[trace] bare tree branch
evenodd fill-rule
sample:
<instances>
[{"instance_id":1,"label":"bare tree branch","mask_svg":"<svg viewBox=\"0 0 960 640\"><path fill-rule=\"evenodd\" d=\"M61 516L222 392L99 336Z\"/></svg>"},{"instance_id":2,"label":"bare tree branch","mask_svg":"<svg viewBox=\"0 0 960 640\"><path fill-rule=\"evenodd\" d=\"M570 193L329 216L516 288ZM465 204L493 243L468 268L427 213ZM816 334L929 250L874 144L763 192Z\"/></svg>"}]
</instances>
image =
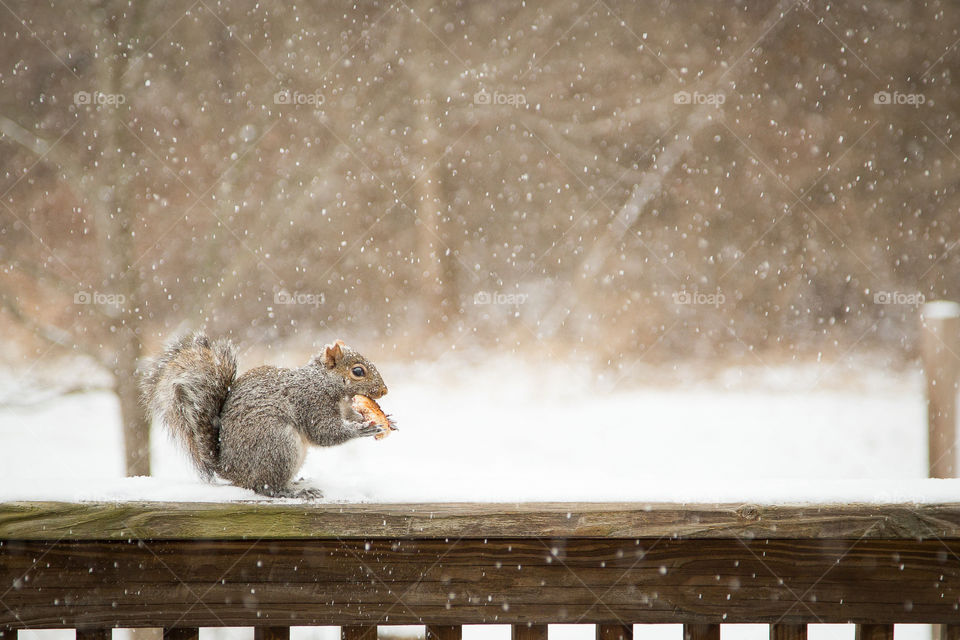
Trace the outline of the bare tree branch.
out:
<instances>
[{"instance_id":1,"label":"bare tree branch","mask_svg":"<svg viewBox=\"0 0 960 640\"><path fill-rule=\"evenodd\" d=\"M694 107L684 123L679 126L673 140L664 146L652 165L634 186L630 196L613 217L606 228L580 263L575 273L583 276L583 282L592 282L607 258L640 216L648 203L662 192L667 176L678 166L692 147L694 138L715 120L716 106L704 104ZM740 63L759 42L766 38L796 4L796 0L781 0L762 20L749 46L742 52L726 61L722 66L725 70L717 80L717 84L724 82L732 87L736 87L736 80L749 70L749 65ZM569 314L569 296L559 296L544 317L542 325L548 334L554 332ZM571 288L575 295L580 295L580 287Z\"/></svg>"},{"instance_id":2,"label":"bare tree branch","mask_svg":"<svg viewBox=\"0 0 960 640\"><path fill-rule=\"evenodd\" d=\"M31 133L12 120L0 114L0 134L9 138L39 156L44 156L50 152L52 145L45 140Z\"/></svg>"},{"instance_id":3,"label":"bare tree branch","mask_svg":"<svg viewBox=\"0 0 960 640\"><path fill-rule=\"evenodd\" d=\"M12 265L12 269L21 271L37 283L46 283L59 293L69 298L75 295L83 287L83 283L62 276L52 269L41 266L35 262L18 257ZM94 312L103 318L109 320L111 316L98 307L93 307Z\"/></svg>"},{"instance_id":4,"label":"bare tree branch","mask_svg":"<svg viewBox=\"0 0 960 640\"><path fill-rule=\"evenodd\" d=\"M115 392L114 386L108 386L93 384L72 384L66 387L51 390L47 388L46 393L24 397L21 391L15 390L7 397L0 397L0 404L5 408L31 408L46 404L52 400L66 396L95 392Z\"/></svg>"},{"instance_id":5,"label":"bare tree branch","mask_svg":"<svg viewBox=\"0 0 960 640\"><path fill-rule=\"evenodd\" d=\"M664 146L653 165L633 188L631 195L608 225L607 230L590 251L581 266L589 279L602 264L604 256L609 254L611 247L621 240L640 216L647 204L661 192L666 177L680 163L692 146L694 137L715 121L716 107L712 105L698 105L689 115L672 142ZM736 86L736 80L749 69L749 65L737 65L760 41L769 35L771 31L796 4L795 0L781 0L761 23L757 31L758 37L750 39L752 43L743 53L728 60L723 66L727 70L717 79L718 84L723 81L732 86Z\"/></svg>"},{"instance_id":6,"label":"bare tree branch","mask_svg":"<svg viewBox=\"0 0 960 640\"><path fill-rule=\"evenodd\" d=\"M4 309L17 321L37 337L54 346L72 353L78 351L90 357L103 367L109 368L106 361L99 352L78 342L72 334L55 326L40 322L25 311L15 300L13 296L0 292L0 306Z\"/></svg>"}]
</instances>

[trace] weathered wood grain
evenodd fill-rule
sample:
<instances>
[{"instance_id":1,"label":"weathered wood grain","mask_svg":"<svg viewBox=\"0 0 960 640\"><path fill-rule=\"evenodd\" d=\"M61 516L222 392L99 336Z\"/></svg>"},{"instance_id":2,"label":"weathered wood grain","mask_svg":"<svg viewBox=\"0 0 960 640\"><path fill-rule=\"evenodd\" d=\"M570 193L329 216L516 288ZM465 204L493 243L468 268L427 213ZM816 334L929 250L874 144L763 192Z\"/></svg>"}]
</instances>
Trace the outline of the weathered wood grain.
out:
<instances>
[{"instance_id":1,"label":"weathered wood grain","mask_svg":"<svg viewBox=\"0 0 960 640\"><path fill-rule=\"evenodd\" d=\"M686 623L683 627L683 640L720 640L720 625L713 624Z\"/></svg>"},{"instance_id":2,"label":"weathered wood grain","mask_svg":"<svg viewBox=\"0 0 960 640\"><path fill-rule=\"evenodd\" d=\"M549 503L497 504L455 503L403 504L138 503L79 503L17 502L0 504L0 539L42 540L213 539L358 538L547 538L649 538L672 537L695 538L923 538L960 539L960 503L944 504L841 505L796 505L792 506L725 504Z\"/></svg>"},{"instance_id":3,"label":"weathered wood grain","mask_svg":"<svg viewBox=\"0 0 960 640\"><path fill-rule=\"evenodd\" d=\"M922 314L921 319L921 358L926 381L928 436L928 469L930 478L957 478L956 463L957 384L960 379L960 362L956 356L960 331L960 318L954 315Z\"/></svg>"},{"instance_id":4,"label":"weathered wood grain","mask_svg":"<svg viewBox=\"0 0 960 640\"><path fill-rule=\"evenodd\" d=\"M891 624L858 624L856 627L855 640L894 640L894 626Z\"/></svg>"},{"instance_id":5,"label":"weathered wood grain","mask_svg":"<svg viewBox=\"0 0 960 640\"><path fill-rule=\"evenodd\" d=\"M657 540L585 539L412 539L141 541L5 541L0 544L0 584L11 585L0 608L0 627L235 626L347 625L344 638L355 640L352 627L373 628L377 624L432 624L507 623L520 626L578 622L611 625L642 623L715 624L745 622L800 624L815 622L895 623L899 622L960 624L960 540L666 538Z\"/></svg>"},{"instance_id":6,"label":"weathered wood grain","mask_svg":"<svg viewBox=\"0 0 960 640\"><path fill-rule=\"evenodd\" d=\"M511 628L511 640L547 640L548 636L548 628L546 624L529 624L514 624Z\"/></svg>"},{"instance_id":7,"label":"weathered wood grain","mask_svg":"<svg viewBox=\"0 0 960 640\"><path fill-rule=\"evenodd\" d=\"M341 640L378 640L378 630L376 625L346 625L341 627Z\"/></svg>"},{"instance_id":8,"label":"weathered wood grain","mask_svg":"<svg viewBox=\"0 0 960 640\"><path fill-rule=\"evenodd\" d=\"M425 640L462 640L462 625L433 625L427 624L425 631Z\"/></svg>"},{"instance_id":9,"label":"weathered wood grain","mask_svg":"<svg viewBox=\"0 0 960 640\"><path fill-rule=\"evenodd\" d=\"M631 624L598 624L596 627L596 640L633 640L633 629Z\"/></svg>"},{"instance_id":10,"label":"weathered wood grain","mask_svg":"<svg viewBox=\"0 0 960 640\"><path fill-rule=\"evenodd\" d=\"M770 626L770 640L807 640L807 625L785 624L774 624Z\"/></svg>"},{"instance_id":11,"label":"weathered wood grain","mask_svg":"<svg viewBox=\"0 0 960 640\"><path fill-rule=\"evenodd\" d=\"M254 640L289 640L290 635L290 631L289 627L277 626L279 627L256 627L254 630Z\"/></svg>"}]
</instances>

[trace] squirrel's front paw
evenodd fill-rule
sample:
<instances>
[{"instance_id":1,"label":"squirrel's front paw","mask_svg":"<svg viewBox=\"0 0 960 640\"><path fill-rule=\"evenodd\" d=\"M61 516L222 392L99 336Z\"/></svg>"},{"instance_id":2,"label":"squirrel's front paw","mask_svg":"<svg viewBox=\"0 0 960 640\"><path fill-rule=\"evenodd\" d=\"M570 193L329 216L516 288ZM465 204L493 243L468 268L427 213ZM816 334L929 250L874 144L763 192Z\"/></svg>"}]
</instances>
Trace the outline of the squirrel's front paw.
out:
<instances>
[{"instance_id":1,"label":"squirrel's front paw","mask_svg":"<svg viewBox=\"0 0 960 640\"><path fill-rule=\"evenodd\" d=\"M357 437L361 437L374 436L384 431L384 429L379 425L373 422L350 422L351 425L355 432Z\"/></svg>"}]
</instances>

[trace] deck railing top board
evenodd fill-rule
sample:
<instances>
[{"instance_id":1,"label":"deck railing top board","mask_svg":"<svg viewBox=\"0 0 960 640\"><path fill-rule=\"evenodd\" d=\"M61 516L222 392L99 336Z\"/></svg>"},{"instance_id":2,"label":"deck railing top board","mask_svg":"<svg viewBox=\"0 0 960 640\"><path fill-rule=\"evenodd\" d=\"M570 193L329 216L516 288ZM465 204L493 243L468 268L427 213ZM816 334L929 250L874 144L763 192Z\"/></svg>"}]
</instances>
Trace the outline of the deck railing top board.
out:
<instances>
[{"instance_id":1,"label":"deck railing top board","mask_svg":"<svg viewBox=\"0 0 960 640\"><path fill-rule=\"evenodd\" d=\"M803 624L824 622L960 624L960 504L810 504L800 505L577 503L284 504L280 503L76 503L0 502L0 586L0 628L64 628L423 624L440 625L586 623L627 625L637 623L748 623Z\"/></svg>"},{"instance_id":2,"label":"deck railing top board","mask_svg":"<svg viewBox=\"0 0 960 640\"><path fill-rule=\"evenodd\" d=\"M163 502L76 503L56 502L0 502L0 539L15 540L241 539L444 538L619 538L862 539L960 539L960 504L818 504L784 505L641 503L385 503L185 503Z\"/></svg>"}]
</instances>

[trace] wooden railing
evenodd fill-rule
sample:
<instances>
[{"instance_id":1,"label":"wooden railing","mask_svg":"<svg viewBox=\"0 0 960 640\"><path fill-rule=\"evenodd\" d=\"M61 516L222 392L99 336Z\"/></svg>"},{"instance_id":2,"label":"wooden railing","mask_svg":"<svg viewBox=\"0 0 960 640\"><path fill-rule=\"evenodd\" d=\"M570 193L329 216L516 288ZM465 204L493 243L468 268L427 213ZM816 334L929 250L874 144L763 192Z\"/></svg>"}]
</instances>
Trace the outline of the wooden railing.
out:
<instances>
[{"instance_id":1,"label":"wooden railing","mask_svg":"<svg viewBox=\"0 0 960 640\"><path fill-rule=\"evenodd\" d=\"M545 640L548 623L594 623L598 640L630 640L636 623L683 623L685 640L718 640L721 623L769 623L773 640L803 640L809 623L856 623L859 640L891 639L894 623L939 623L945 637L960 640L960 504L828 505L787 506L564 503L522 504L360 504L0 503L0 634L31 628L77 628L79 640L103 640L115 627L163 627L166 639L195 640L201 626L253 626L258 640L286 640L291 625L341 625L343 640L376 640L377 625L424 624L429 639L459 640L462 624L513 624L513 640Z\"/></svg>"}]
</instances>

